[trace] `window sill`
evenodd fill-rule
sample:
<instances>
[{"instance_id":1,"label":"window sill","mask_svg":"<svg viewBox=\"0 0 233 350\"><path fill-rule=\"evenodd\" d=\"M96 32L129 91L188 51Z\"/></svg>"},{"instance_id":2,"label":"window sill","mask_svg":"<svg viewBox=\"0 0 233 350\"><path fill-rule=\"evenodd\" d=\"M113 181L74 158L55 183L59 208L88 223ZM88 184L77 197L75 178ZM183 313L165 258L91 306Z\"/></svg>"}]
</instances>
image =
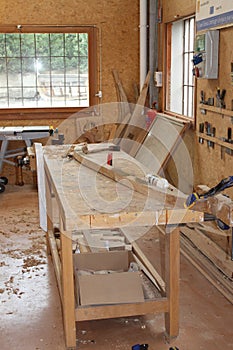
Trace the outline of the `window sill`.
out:
<instances>
[{"instance_id":1,"label":"window sill","mask_svg":"<svg viewBox=\"0 0 233 350\"><path fill-rule=\"evenodd\" d=\"M166 111L162 112L158 112L159 114L163 114L163 115L168 117L169 119L169 117L173 119L177 119L177 120L185 122L190 123L191 126L194 126L195 124L195 119L193 117L189 117L182 115L170 112L171 111Z\"/></svg>"},{"instance_id":2,"label":"window sill","mask_svg":"<svg viewBox=\"0 0 233 350\"><path fill-rule=\"evenodd\" d=\"M34 108L12 109L0 109L0 120L24 120L53 119L65 119L73 115L86 108L88 107L72 107L70 108Z\"/></svg>"}]
</instances>

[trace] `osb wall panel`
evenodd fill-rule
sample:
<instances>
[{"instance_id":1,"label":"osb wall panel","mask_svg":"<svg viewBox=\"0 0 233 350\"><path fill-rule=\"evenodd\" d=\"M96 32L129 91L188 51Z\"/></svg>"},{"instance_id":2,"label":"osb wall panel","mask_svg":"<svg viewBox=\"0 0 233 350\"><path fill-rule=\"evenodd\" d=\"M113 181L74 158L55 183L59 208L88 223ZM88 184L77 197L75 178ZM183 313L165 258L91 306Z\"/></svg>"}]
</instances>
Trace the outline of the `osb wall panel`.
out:
<instances>
[{"instance_id":1,"label":"osb wall panel","mask_svg":"<svg viewBox=\"0 0 233 350\"><path fill-rule=\"evenodd\" d=\"M164 0L162 1L163 11L163 22L166 23L173 21L179 18L181 18L185 16L188 16L195 13L196 7L196 0L184 0Z\"/></svg>"},{"instance_id":2,"label":"osb wall panel","mask_svg":"<svg viewBox=\"0 0 233 350\"><path fill-rule=\"evenodd\" d=\"M214 149L208 146L207 141L204 141L204 144L200 144L197 137L196 139L195 150L195 184L205 184L211 187L223 178L233 174L233 156L224 152L219 145L215 144ZM206 100L210 97L214 97L215 105L216 107L216 90L218 86L221 90L226 88L225 104L226 102L226 109L232 110L233 90L233 86L231 80L231 66L233 63L233 49L232 45L233 27L220 30L219 67L219 78L215 80L199 79L197 81L197 106L200 102L200 90L204 91ZM201 114L199 108L197 108L197 132L199 129L199 123L207 121L216 129L216 138L222 137L227 138L227 129L231 128L233 134L233 125L231 117L224 116L208 111L207 111L206 115Z\"/></svg>"}]
</instances>

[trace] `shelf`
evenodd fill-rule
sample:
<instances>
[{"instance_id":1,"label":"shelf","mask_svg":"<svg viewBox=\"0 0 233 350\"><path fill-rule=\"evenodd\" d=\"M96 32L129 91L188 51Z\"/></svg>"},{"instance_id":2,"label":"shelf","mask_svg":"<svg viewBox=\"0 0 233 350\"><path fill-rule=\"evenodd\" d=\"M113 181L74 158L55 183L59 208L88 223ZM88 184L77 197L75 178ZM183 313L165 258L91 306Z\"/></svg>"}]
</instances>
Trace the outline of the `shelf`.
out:
<instances>
[{"instance_id":1,"label":"shelf","mask_svg":"<svg viewBox=\"0 0 233 350\"><path fill-rule=\"evenodd\" d=\"M220 146L233 150L233 144L223 141L220 139L215 137L209 136L203 133L197 132L197 136L200 138L202 138L208 141L210 141L214 143L219 145Z\"/></svg>"},{"instance_id":2,"label":"shelf","mask_svg":"<svg viewBox=\"0 0 233 350\"><path fill-rule=\"evenodd\" d=\"M211 106L204 104L199 104L199 108L202 109L213 112L214 113L226 116L231 117L233 118L233 111L217 107Z\"/></svg>"}]
</instances>

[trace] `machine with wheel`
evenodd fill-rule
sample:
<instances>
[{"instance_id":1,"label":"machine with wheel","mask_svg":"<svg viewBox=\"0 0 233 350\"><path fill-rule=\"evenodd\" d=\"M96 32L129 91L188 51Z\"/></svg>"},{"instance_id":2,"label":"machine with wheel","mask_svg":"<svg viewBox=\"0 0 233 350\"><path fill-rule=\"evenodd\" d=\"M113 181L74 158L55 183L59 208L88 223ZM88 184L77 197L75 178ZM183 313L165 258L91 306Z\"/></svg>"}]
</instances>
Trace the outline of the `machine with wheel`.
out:
<instances>
[{"instance_id":1,"label":"machine with wheel","mask_svg":"<svg viewBox=\"0 0 233 350\"><path fill-rule=\"evenodd\" d=\"M8 182L8 179L6 177L2 176L1 178L0 176L0 193L1 193L5 191L5 186Z\"/></svg>"},{"instance_id":2,"label":"machine with wheel","mask_svg":"<svg viewBox=\"0 0 233 350\"><path fill-rule=\"evenodd\" d=\"M0 139L1 143L0 156L0 173L2 172L3 162L17 167L22 166L22 162L16 162L11 159L18 159L26 156L27 151L27 147L32 146L33 140L38 139L45 138L53 135L54 131L53 127L47 126L18 126L14 127L0 127ZM13 141L21 141L25 142L26 147L13 149L8 150L9 142ZM9 180L4 176L0 176L0 193L5 192L5 187Z\"/></svg>"}]
</instances>

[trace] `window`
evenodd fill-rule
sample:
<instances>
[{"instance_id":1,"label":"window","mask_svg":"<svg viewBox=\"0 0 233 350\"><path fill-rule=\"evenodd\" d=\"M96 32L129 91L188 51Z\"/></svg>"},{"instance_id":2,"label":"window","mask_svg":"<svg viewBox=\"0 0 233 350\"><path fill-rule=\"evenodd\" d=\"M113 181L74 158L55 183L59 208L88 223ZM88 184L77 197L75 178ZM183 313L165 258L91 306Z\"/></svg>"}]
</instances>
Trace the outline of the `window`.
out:
<instances>
[{"instance_id":1,"label":"window","mask_svg":"<svg viewBox=\"0 0 233 350\"><path fill-rule=\"evenodd\" d=\"M88 28L76 27L74 32L67 32L68 28L64 31L61 27L60 32L39 32L29 32L25 33L20 31L16 33L0 33L0 109L25 108L82 107L87 107L91 104L90 97L90 86L96 86L92 82L94 78L90 73L93 72L94 60L94 56L91 47L91 41L93 44L93 32Z\"/></svg>"},{"instance_id":2,"label":"window","mask_svg":"<svg viewBox=\"0 0 233 350\"><path fill-rule=\"evenodd\" d=\"M194 36L195 26L194 17L183 20L174 22L167 26L167 67L166 110L171 112L189 117L193 117L194 113L194 85L195 79L192 72L193 68L192 61L194 49Z\"/></svg>"}]
</instances>

